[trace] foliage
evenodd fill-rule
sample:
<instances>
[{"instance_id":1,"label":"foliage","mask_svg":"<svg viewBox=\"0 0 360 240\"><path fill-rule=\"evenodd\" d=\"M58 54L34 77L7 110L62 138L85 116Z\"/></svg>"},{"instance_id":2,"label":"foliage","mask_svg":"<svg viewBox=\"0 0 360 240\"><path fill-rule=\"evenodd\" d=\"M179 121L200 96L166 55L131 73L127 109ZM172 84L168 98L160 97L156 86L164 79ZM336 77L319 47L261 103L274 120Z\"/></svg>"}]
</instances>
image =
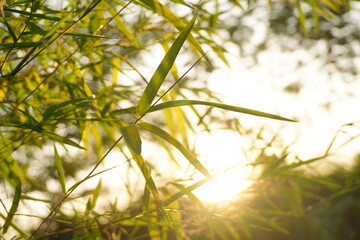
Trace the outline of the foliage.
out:
<instances>
[{"instance_id":1,"label":"foliage","mask_svg":"<svg viewBox=\"0 0 360 240\"><path fill-rule=\"evenodd\" d=\"M239 239L252 234L248 228L239 229L233 225L261 227L265 223L267 228L286 233L286 229L275 221L271 221L251 209L243 215L235 215L233 219L206 212L206 208L190 191L212 178L211 173L197 158L188 136L198 129L211 131L209 125L204 120L215 108L290 122L294 120L272 114L220 102L214 94L201 88L190 87L188 73L199 62L204 59L203 65L211 69L212 61L205 51L205 46L215 53L218 58L227 64L226 51L216 39L221 35L220 31L228 13L234 9L245 15L256 1L249 1L246 5L239 1L229 1L222 5L217 1L201 1L192 5L183 1L171 1L166 4L153 0L129 1L67 1L61 9L53 8L45 0L13 1L0 1L1 24L0 29L1 42L0 46L1 102L0 175L2 183L1 200L2 234L6 234L11 229L16 238L46 238L101 239L122 238L135 239L184 239L187 233L193 236L204 233L208 239L228 238ZM88 181L108 173L109 169L97 172L110 153L119 151L133 170L142 175L145 183L140 204L127 211L119 210L115 201L109 200L107 212L98 212L96 205L102 190L101 180L90 190L78 189ZM171 182L165 187L160 187L156 177L158 171L155 164L143 156L142 147L146 139L155 142L166 150L173 147L179 151L193 168L204 175L204 180L188 186L179 181ZM298 21L307 36L303 4L310 4L314 17L314 28L318 28L318 14L325 16L338 13L349 7L349 2L327 0L311 6L310 1L288 3L298 10ZM28 219L40 219L36 227L30 233L16 219L22 214L21 210L35 202L46 204L49 210L48 215L27 215ZM161 61L154 63L146 54L160 45L163 50ZM180 57L191 59L186 62L188 71L180 75L180 65L175 65L175 60ZM295 179L288 196L301 200L301 187L297 188ZM281 165L285 158L279 158L275 167L268 171L270 175L282 170ZM51 179L55 178L60 190L54 192L47 184ZM206 222L206 231L192 225L198 220ZM81 210L73 205L79 199L84 202L85 209ZM171 149L167 152L170 159L179 164ZM72 214L66 214L65 204L73 206ZM86 171L85 177L77 177L81 170ZM33 196L34 192L41 193L43 197ZM149 78L145 71L155 72ZM316 178L305 179L305 185ZM281 177L279 182L289 188ZM185 111L183 106L189 106L191 111ZM158 112L164 114L165 118L159 118ZM201 100L191 98L204 96ZM207 106L200 109L196 105Z\"/></svg>"}]
</instances>

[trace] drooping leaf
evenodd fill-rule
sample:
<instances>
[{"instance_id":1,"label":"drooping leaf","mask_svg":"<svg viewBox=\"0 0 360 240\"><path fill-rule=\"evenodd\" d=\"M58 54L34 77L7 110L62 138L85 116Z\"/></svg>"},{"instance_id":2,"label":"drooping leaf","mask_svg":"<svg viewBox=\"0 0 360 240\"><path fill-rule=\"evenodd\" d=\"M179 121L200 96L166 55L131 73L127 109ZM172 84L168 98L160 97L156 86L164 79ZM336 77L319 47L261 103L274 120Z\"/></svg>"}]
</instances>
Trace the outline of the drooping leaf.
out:
<instances>
[{"instance_id":1,"label":"drooping leaf","mask_svg":"<svg viewBox=\"0 0 360 240\"><path fill-rule=\"evenodd\" d=\"M148 110L158 91L167 75L171 68L181 48L186 38L190 32L194 24L197 15L195 15L182 31L178 37L172 45L169 50L166 54L156 70L145 90L141 97L136 110L139 116L143 115Z\"/></svg>"},{"instance_id":2,"label":"drooping leaf","mask_svg":"<svg viewBox=\"0 0 360 240\"><path fill-rule=\"evenodd\" d=\"M0 50L13 49L15 49L30 48L35 46L39 43L37 42L17 42L16 44L12 43L4 43L0 44Z\"/></svg>"},{"instance_id":3,"label":"drooping leaf","mask_svg":"<svg viewBox=\"0 0 360 240\"><path fill-rule=\"evenodd\" d=\"M33 33L41 35L44 35L48 32L46 31L45 31L39 26L33 22L27 22L26 25L30 30Z\"/></svg>"},{"instance_id":4,"label":"drooping leaf","mask_svg":"<svg viewBox=\"0 0 360 240\"><path fill-rule=\"evenodd\" d=\"M188 160L191 164L205 176L209 178L211 178L211 174L194 155L184 146L177 140L169 134L160 128L152 124L144 122L138 124L140 127L157 135L162 138L166 141L168 142L180 151Z\"/></svg>"},{"instance_id":5,"label":"drooping leaf","mask_svg":"<svg viewBox=\"0 0 360 240\"><path fill-rule=\"evenodd\" d=\"M3 10L6 12L11 12L16 13L27 16L33 15L31 16L42 19L50 20L58 22L62 19L58 17L51 16L48 14L34 13L33 11L32 13L18 9L11 8L7 8ZM70 23L74 22L73 20L69 19L69 20L64 21Z\"/></svg>"},{"instance_id":6,"label":"drooping leaf","mask_svg":"<svg viewBox=\"0 0 360 240\"><path fill-rule=\"evenodd\" d=\"M128 125L130 126L120 128L123 134L124 139L134 158L140 170L146 181L146 184L150 190L160 211L161 211L164 218L169 225L171 225L171 221L169 216L165 210L157 187L148 167L147 166L141 154L141 140L138 131L137 127L134 125Z\"/></svg>"},{"instance_id":7,"label":"drooping leaf","mask_svg":"<svg viewBox=\"0 0 360 240\"><path fill-rule=\"evenodd\" d=\"M114 19L117 25L119 30L128 38L134 47L139 48L140 48L141 44L138 41L134 35L128 28L124 22L119 15L116 15ZM102 4L105 9L112 15L114 16L116 13L115 9L108 3L106 1L102 1Z\"/></svg>"},{"instance_id":8,"label":"drooping leaf","mask_svg":"<svg viewBox=\"0 0 360 240\"><path fill-rule=\"evenodd\" d=\"M3 19L4 23L6 26L12 38L13 42L17 42L18 41L17 37L12 28L5 18L5 16L3 16Z\"/></svg>"},{"instance_id":9,"label":"drooping leaf","mask_svg":"<svg viewBox=\"0 0 360 240\"><path fill-rule=\"evenodd\" d=\"M62 18L50 29L44 37L44 39L45 39L52 36L66 21L69 18L70 14L71 13L68 13L64 14Z\"/></svg>"},{"instance_id":10,"label":"drooping leaf","mask_svg":"<svg viewBox=\"0 0 360 240\"><path fill-rule=\"evenodd\" d=\"M297 122L294 120L290 119L276 115L268 113L250 109L219 103L195 100L173 100L175 101L170 101L156 105L149 110L149 112L151 112L159 110L173 107L177 107L195 105L202 105L214 107L231 111L242 113L268 118L279 120L294 122Z\"/></svg>"},{"instance_id":11,"label":"drooping leaf","mask_svg":"<svg viewBox=\"0 0 360 240\"><path fill-rule=\"evenodd\" d=\"M298 10L299 14L299 21L304 34L307 38L308 35L308 29L306 23L306 19L305 14L303 10L301 5L300 0L297 0L296 2L296 6Z\"/></svg>"},{"instance_id":12,"label":"drooping leaf","mask_svg":"<svg viewBox=\"0 0 360 240\"><path fill-rule=\"evenodd\" d=\"M162 103L158 104L154 106L149 109L149 112L153 112L164 109L175 107L189 106L198 105L202 105L219 108L221 109L242 113L256 116L263 117L278 120L294 122L298 122L295 120L276 115L264 112L246 108L230 105L219 103L205 101L195 100L189 100L185 99L187 100L175 100ZM113 111L113 113L120 114L131 113L135 113L135 107L129 107L131 108L122 109Z\"/></svg>"},{"instance_id":13,"label":"drooping leaf","mask_svg":"<svg viewBox=\"0 0 360 240\"><path fill-rule=\"evenodd\" d=\"M84 149L84 148L70 139L56 134L56 133L51 132L47 131L41 131L42 134L49 137L51 139L56 141L57 142L67 144L73 146L77 148Z\"/></svg>"},{"instance_id":14,"label":"drooping leaf","mask_svg":"<svg viewBox=\"0 0 360 240\"><path fill-rule=\"evenodd\" d=\"M181 188L181 190L173 195L169 198L164 201L164 206L167 206L178 199L185 195L190 193L194 190L201 186L207 182L208 182L208 179L203 179L189 186Z\"/></svg>"},{"instance_id":15,"label":"drooping leaf","mask_svg":"<svg viewBox=\"0 0 360 240\"><path fill-rule=\"evenodd\" d=\"M3 226L3 233L6 233L8 229L12 222L12 220L18 208L19 203L21 198L21 191L22 185L20 180L19 179L15 188L15 192L10 210Z\"/></svg>"},{"instance_id":16,"label":"drooping leaf","mask_svg":"<svg viewBox=\"0 0 360 240\"><path fill-rule=\"evenodd\" d=\"M93 194L91 198L91 202L92 208L94 208L96 204L98 197L99 197L102 186L102 182L100 178L100 181L99 181L97 186L93 192Z\"/></svg>"},{"instance_id":17,"label":"drooping leaf","mask_svg":"<svg viewBox=\"0 0 360 240\"><path fill-rule=\"evenodd\" d=\"M59 178L60 184L64 195L66 195L67 189L66 191L65 177L64 170L61 159L59 155L55 145L54 146L54 153L55 163L57 171Z\"/></svg>"},{"instance_id":18,"label":"drooping leaf","mask_svg":"<svg viewBox=\"0 0 360 240\"><path fill-rule=\"evenodd\" d=\"M66 35L78 37L96 38L111 38L106 36L101 35L93 34L86 33L76 32L67 32L63 34Z\"/></svg>"},{"instance_id":19,"label":"drooping leaf","mask_svg":"<svg viewBox=\"0 0 360 240\"><path fill-rule=\"evenodd\" d=\"M122 127L121 126L121 131L123 134L124 138L126 142L135 153L140 154L141 154L141 146L142 142L139 134L138 129L136 125L128 125L130 126Z\"/></svg>"},{"instance_id":20,"label":"drooping leaf","mask_svg":"<svg viewBox=\"0 0 360 240\"><path fill-rule=\"evenodd\" d=\"M85 101L89 99L87 98L77 98L79 99L74 99L63 102L56 104L52 105L47 109L45 111L42 115L44 119L47 119L54 115L58 111L63 107L68 105L72 106Z\"/></svg>"},{"instance_id":21,"label":"drooping leaf","mask_svg":"<svg viewBox=\"0 0 360 240\"><path fill-rule=\"evenodd\" d=\"M159 1L155 0L142 0L140 1L135 1L135 3L141 4L147 8L158 14L163 17L180 31L184 29L185 25L180 17L179 17L174 13L166 6L160 3ZM190 33L189 36L189 40L194 47L201 55L205 55L205 52L195 37Z\"/></svg>"}]
</instances>

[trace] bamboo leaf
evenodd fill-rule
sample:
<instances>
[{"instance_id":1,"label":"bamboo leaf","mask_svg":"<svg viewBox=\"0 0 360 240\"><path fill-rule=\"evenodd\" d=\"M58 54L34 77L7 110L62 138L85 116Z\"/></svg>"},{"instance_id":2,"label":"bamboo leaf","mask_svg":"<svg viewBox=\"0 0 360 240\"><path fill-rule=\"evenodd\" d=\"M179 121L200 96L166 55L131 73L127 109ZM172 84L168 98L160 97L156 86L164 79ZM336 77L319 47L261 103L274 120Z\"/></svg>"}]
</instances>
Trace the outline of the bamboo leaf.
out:
<instances>
[{"instance_id":1,"label":"bamboo leaf","mask_svg":"<svg viewBox=\"0 0 360 240\"><path fill-rule=\"evenodd\" d=\"M7 217L3 226L3 233L5 234L12 223L12 220L18 208L19 203L21 198L21 191L22 185L20 180L19 179L15 188L15 193L13 199L12 205L9 212Z\"/></svg>"},{"instance_id":2,"label":"bamboo leaf","mask_svg":"<svg viewBox=\"0 0 360 240\"><path fill-rule=\"evenodd\" d=\"M119 29L131 42L134 47L139 48L141 47L141 45L138 41L134 35L128 28L124 22L119 15L116 15L116 13L115 9L111 6L106 1L102 1L102 3L104 7L111 15L115 16L115 19L114 19Z\"/></svg>"},{"instance_id":3,"label":"bamboo leaf","mask_svg":"<svg viewBox=\"0 0 360 240\"><path fill-rule=\"evenodd\" d=\"M87 33L73 32L67 32L63 34L66 35L67 35L79 37L97 38L111 38L106 36L100 35Z\"/></svg>"},{"instance_id":4,"label":"bamboo leaf","mask_svg":"<svg viewBox=\"0 0 360 240\"><path fill-rule=\"evenodd\" d=\"M144 211L148 211L150 206L150 195L151 191L148 186L149 185L145 185L144 190L144 192L142 198L142 210ZM165 204L164 206L166 206Z\"/></svg>"},{"instance_id":5,"label":"bamboo leaf","mask_svg":"<svg viewBox=\"0 0 360 240\"><path fill-rule=\"evenodd\" d=\"M264 112L246 108L239 107L231 105L226 105L226 104L210 102L197 100L173 100L175 101L170 101L158 104L154 106L149 109L149 112L153 112L164 109L175 107L189 106L198 105L202 105L219 108L222 109L251 115L268 118L278 120L294 122L298 122L295 120L276 115ZM117 114L135 113L135 107L128 107L130 108L121 109L113 111L112 113Z\"/></svg>"},{"instance_id":6,"label":"bamboo leaf","mask_svg":"<svg viewBox=\"0 0 360 240\"><path fill-rule=\"evenodd\" d=\"M4 14L3 17L4 24L6 25L6 26L12 38L13 42L17 42L18 40L16 35L12 29L10 25L5 18ZM1 10L3 10L2 8Z\"/></svg>"},{"instance_id":7,"label":"bamboo leaf","mask_svg":"<svg viewBox=\"0 0 360 240\"><path fill-rule=\"evenodd\" d=\"M156 70L145 90L141 97L139 102L137 106L137 114L140 116L144 114L148 110L158 91L163 82L171 68L185 40L193 26L197 15L195 15L192 19L181 32L180 34L168 51Z\"/></svg>"},{"instance_id":8,"label":"bamboo leaf","mask_svg":"<svg viewBox=\"0 0 360 240\"><path fill-rule=\"evenodd\" d=\"M39 43L37 42L16 42L18 43L13 44L15 43L6 43L0 44L0 50L12 49L16 49L29 48L33 47Z\"/></svg>"},{"instance_id":9,"label":"bamboo leaf","mask_svg":"<svg viewBox=\"0 0 360 240\"><path fill-rule=\"evenodd\" d=\"M340 9L339 10L339 6L334 3L336 1L326 0L320 0L320 2L324 3L328 8L337 13L339 13ZM340 1L339 5L342 5L342 2L346 2L344 1Z\"/></svg>"},{"instance_id":10,"label":"bamboo leaf","mask_svg":"<svg viewBox=\"0 0 360 240\"><path fill-rule=\"evenodd\" d=\"M91 202L92 208L94 208L96 204L98 197L99 197L102 186L102 182L100 178L100 182L99 180L97 187L95 189L91 198Z\"/></svg>"},{"instance_id":11,"label":"bamboo leaf","mask_svg":"<svg viewBox=\"0 0 360 240\"><path fill-rule=\"evenodd\" d=\"M295 120L290 119L276 115L268 113L250 109L219 103L195 100L173 100L175 101L170 101L156 105L149 110L149 112L153 112L159 110L173 107L177 107L195 105L202 105L214 107L226 110L242 113L268 118L285 121L296 122Z\"/></svg>"},{"instance_id":12,"label":"bamboo leaf","mask_svg":"<svg viewBox=\"0 0 360 240\"><path fill-rule=\"evenodd\" d=\"M56 167L60 182L62 190L64 195L66 195L67 191L66 189L65 178L64 170L61 159L59 155L55 145L54 146L54 153L55 163Z\"/></svg>"},{"instance_id":13,"label":"bamboo leaf","mask_svg":"<svg viewBox=\"0 0 360 240\"><path fill-rule=\"evenodd\" d=\"M184 29L185 25L181 19L175 14L166 6L155 0L143 0L139 1L135 1L135 3L140 3L147 8L158 14L163 17L180 31ZM195 48L201 55L205 55L204 51L195 37L194 38L190 32L189 36L189 40L191 43Z\"/></svg>"},{"instance_id":14,"label":"bamboo leaf","mask_svg":"<svg viewBox=\"0 0 360 240\"><path fill-rule=\"evenodd\" d=\"M180 191L173 195L169 198L164 201L164 206L167 206L178 199L185 195L190 193L194 190L201 186L207 182L208 182L208 179L203 179L191 185L186 187L182 187Z\"/></svg>"},{"instance_id":15,"label":"bamboo leaf","mask_svg":"<svg viewBox=\"0 0 360 240\"><path fill-rule=\"evenodd\" d=\"M46 15L48 14L42 14L31 12L31 13L29 12L17 9L16 9L7 8L3 10L6 12L10 12L17 13L23 15L30 16L30 15L37 18L49 20L56 21L60 21L61 19L62 18ZM70 23L71 23L75 21L69 20L64 21Z\"/></svg>"},{"instance_id":16,"label":"bamboo leaf","mask_svg":"<svg viewBox=\"0 0 360 240\"><path fill-rule=\"evenodd\" d=\"M41 35L45 35L47 32L42 29L41 27L36 24L32 22L27 22L26 25L30 30L33 33Z\"/></svg>"},{"instance_id":17,"label":"bamboo leaf","mask_svg":"<svg viewBox=\"0 0 360 240\"><path fill-rule=\"evenodd\" d=\"M184 146L181 143L166 132L158 127L149 123L143 122L138 124L140 127L146 130L151 132L156 135L157 135L162 138L166 141L168 142L180 151L189 161L195 168L199 170L202 174L208 178L211 178L211 174L209 172L193 154Z\"/></svg>"},{"instance_id":18,"label":"bamboo leaf","mask_svg":"<svg viewBox=\"0 0 360 240\"><path fill-rule=\"evenodd\" d=\"M66 13L54 26L50 29L44 37L44 39L45 39L52 36L57 30L58 29L62 26L62 24L66 22L66 21L70 15L70 13Z\"/></svg>"},{"instance_id":19,"label":"bamboo leaf","mask_svg":"<svg viewBox=\"0 0 360 240\"><path fill-rule=\"evenodd\" d=\"M308 35L308 29L306 25L306 18L301 6L300 0L297 0L296 2L296 6L298 10L299 14L299 19L301 27L305 36L307 37Z\"/></svg>"},{"instance_id":20,"label":"bamboo leaf","mask_svg":"<svg viewBox=\"0 0 360 240\"><path fill-rule=\"evenodd\" d=\"M161 211L164 218L169 225L171 225L171 221L169 216L165 210L157 187L151 175L150 171L145 162L141 154L141 140L138 131L137 127L134 125L128 125L130 126L120 128L123 134L124 139L134 158L140 170L146 181L146 183L150 190L160 211Z\"/></svg>"},{"instance_id":21,"label":"bamboo leaf","mask_svg":"<svg viewBox=\"0 0 360 240\"><path fill-rule=\"evenodd\" d=\"M121 131L127 144L128 144L132 151L133 151L138 154L141 154L141 143L142 145L141 139L139 134L138 129L136 125L128 125L130 126L122 127L121 126Z\"/></svg>"},{"instance_id":22,"label":"bamboo leaf","mask_svg":"<svg viewBox=\"0 0 360 240\"><path fill-rule=\"evenodd\" d=\"M61 108L65 106L70 105L72 106L84 101L88 100L88 98L77 98L79 99L74 99L63 102L56 104L52 105L47 109L45 111L42 115L43 117L43 119L47 119L52 116Z\"/></svg>"},{"instance_id":23,"label":"bamboo leaf","mask_svg":"<svg viewBox=\"0 0 360 240\"><path fill-rule=\"evenodd\" d=\"M83 147L73 141L68 138L58 135L52 132L45 131L41 131L42 134L49 137L51 139L56 141L60 143L62 143L73 146L77 148L84 149Z\"/></svg>"}]
</instances>

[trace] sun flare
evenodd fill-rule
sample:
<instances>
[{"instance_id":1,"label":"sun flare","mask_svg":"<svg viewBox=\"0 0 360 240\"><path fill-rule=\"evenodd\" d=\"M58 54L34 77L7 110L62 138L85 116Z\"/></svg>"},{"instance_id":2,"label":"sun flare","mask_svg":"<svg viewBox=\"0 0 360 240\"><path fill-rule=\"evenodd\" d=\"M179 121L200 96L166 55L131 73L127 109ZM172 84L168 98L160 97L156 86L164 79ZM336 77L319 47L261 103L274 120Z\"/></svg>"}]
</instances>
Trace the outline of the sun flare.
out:
<instances>
[{"instance_id":1,"label":"sun flare","mask_svg":"<svg viewBox=\"0 0 360 240\"><path fill-rule=\"evenodd\" d=\"M229 202L238 198L241 192L243 191L251 185L251 181L248 179L251 168L247 166L246 167L247 161L241 150L241 136L233 132L220 130L211 132L211 134L205 133L200 134L196 150L199 155L199 158L214 175L214 179L210 181L193 191L196 196L205 202L213 204L225 205ZM202 178L200 175L198 179Z\"/></svg>"}]
</instances>

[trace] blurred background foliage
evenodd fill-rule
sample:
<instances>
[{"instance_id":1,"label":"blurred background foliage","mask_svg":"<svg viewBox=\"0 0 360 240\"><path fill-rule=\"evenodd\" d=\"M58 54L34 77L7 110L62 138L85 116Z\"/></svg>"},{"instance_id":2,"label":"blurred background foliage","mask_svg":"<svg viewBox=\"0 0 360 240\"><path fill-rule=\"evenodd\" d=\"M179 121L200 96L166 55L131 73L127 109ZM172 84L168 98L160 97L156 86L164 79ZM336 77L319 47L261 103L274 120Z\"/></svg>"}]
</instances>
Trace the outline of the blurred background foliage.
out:
<instances>
[{"instance_id":1,"label":"blurred background foliage","mask_svg":"<svg viewBox=\"0 0 360 240\"><path fill-rule=\"evenodd\" d=\"M359 54L359 28L351 11L356 1L337 0L269 1L265 4L260 1L158 1L154 0L122 1L113 0L76 1L0 0L0 86L0 140L1 220L3 238L70 239L312 239L359 239L359 221L356 217L360 210L356 200L359 193L359 160L355 159L355 167L349 170L336 167L334 171L324 175L310 170L313 163L326 159L328 155L308 160L288 159L287 146L281 146L282 153L278 155L267 154L267 149L276 145L274 141L266 142L261 149L248 149L256 153L249 163L253 168L253 185L242 193L241 197L225 208L208 206L197 198L191 191L207 181L203 180L190 185L184 183L189 177L166 179L151 158L145 160L159 186L164 205L171 221L170 225L149 192L153 191L140 182L144 190L140 193L134 190L130 183L125 184L131 201L125 210L119 208L117 199L108 199L107 209L97 207L97 199L111 191L111 186L103 186L99 179L92 187L80 189L70 197L72 190L83 183L83 176L90 172L86 179L105 175L111 170L93 174L92 168L101 162L121 134L120 129L138 118L130 108L137 104L159 61L197 11L197 20L180 54L181 60L173 66L158 95L171 88L170 92L161 101L195 98L207 101L221 102L220 98L206 88L206 75L216 68L215 61L219 60L228 65L227 51L223 44L230 43L239 46L241 57L254 59L248 68L256 65L258 54L271 46L273 40L280 40L283 51L293 51L299 46L306 47L335 71L348 73L346 81L356 80L359 72L353 63ZM166 109L162 112L146 116L146 120L164 129L189 150L195 149L194 134L203 131L211 131L217 123L257 142L263 141L263 132L254 132L242 126L240 121L217 115L211 107L192 107L187 112L181 108ZM126 175L121 177L129 180L132 174L141 175L130 153L121 141L115 148L122 156L117 164L129 166ZM170 146L161 137L141 132L142 141L154 142L168 153L168 160L180 168L180 162ZM204 54L207 49L210 53L172 89L172 84ZM252 17L266 23L265 35L260 40L253 38L259 22L251 20ZM40 204L47 211L56 210L54 215L32 212L34 204ZM313 47L319 42L327 51L319 53ZM34 226L25 229L23 219L34 222ZM69 202L68 209L56 205ZM297 93L295 86L285 90Z\"/></svg>"}]
</instances>

